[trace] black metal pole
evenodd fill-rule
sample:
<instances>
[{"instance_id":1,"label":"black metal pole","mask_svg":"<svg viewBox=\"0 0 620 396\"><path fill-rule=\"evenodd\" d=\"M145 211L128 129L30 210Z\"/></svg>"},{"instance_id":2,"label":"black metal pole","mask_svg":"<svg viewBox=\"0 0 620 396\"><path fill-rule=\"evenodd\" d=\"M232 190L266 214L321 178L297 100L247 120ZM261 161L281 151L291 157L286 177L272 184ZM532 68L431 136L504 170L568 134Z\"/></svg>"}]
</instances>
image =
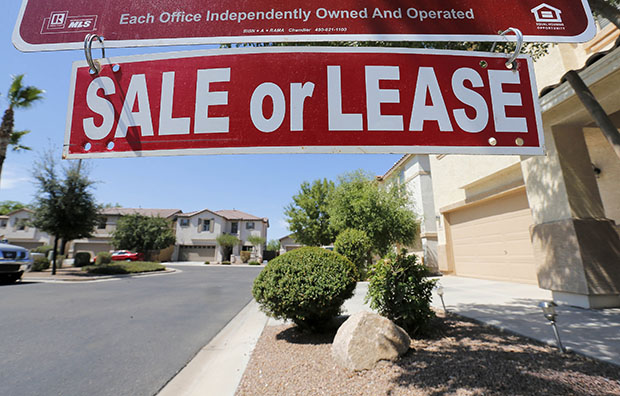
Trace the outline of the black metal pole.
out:
<instances>
[{"instance_id":1,"label":"black metal pole","mask_svg":"<svg viewBox=\"0 0 620 396\"><path fill-rule=\"evenodd\" d=\"M568 72L564 76L576 93L578 97L586 109L590 114L609 142L617 155L620 159L620 133L598 101L597 100L576 71L572 70Z\"/></svg>"}]
</instances>

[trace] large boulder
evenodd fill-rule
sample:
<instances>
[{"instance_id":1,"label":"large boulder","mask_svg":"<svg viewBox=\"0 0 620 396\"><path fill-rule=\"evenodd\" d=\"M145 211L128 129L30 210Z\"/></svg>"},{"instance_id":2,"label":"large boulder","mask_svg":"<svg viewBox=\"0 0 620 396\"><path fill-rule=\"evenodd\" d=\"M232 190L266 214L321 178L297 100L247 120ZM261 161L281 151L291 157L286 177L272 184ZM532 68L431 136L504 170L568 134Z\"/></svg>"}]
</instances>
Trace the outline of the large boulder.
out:
<instances>
[{"instance_id":1,"label":"large boulder","mask_svg":"<svg viewBox=\"0 0 620 396\"><path fill-rule=\"evenodd\" d=\"M361 312L353 315L344 322L337 332L332 345L332 355L339 365L350 370L357 371L372 369L379 360L395 360L400 356L407 352L410 346L411 340L407 333L401 328L388 319L376 314L368 312Z\"/></svg>"}]
</instances>

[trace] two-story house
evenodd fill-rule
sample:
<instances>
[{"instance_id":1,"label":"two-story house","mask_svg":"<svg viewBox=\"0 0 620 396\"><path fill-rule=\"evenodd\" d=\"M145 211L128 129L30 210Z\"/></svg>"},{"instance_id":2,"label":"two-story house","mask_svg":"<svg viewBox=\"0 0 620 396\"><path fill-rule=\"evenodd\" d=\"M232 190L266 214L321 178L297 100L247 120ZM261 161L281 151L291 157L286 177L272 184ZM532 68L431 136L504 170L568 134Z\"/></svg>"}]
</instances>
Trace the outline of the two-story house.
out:
<instances>
[{"instance_id":1,"label":"two-story house","mask_svg":"<svg viewBox=\"0 0 620 396\"><path fill-rule=\"evenodd\" d=\"M253 251L255 257L261 258L264 246L257 246L254 252L254 246L247 240L251 236L257 236L266 239L269 222L267 218L262 218L236 210L228 210L212 211L208 209L205 209L190 213L179 214L176 224L176 233L177 241L172 258L179 261L199 261L222 262L224 250L217 242L218 236L224 234L234 235L240 240L239 244L233 247L232 255L234 260L238 259L241 251Z\"/></svg>"},{"instance_id":2,"label":"two-story house","mask_svg":"<svg viewBox=\"0 0 620 396\"><path fill-rule=\"evenodd\" d=\"M5 239L12 243L29 249L33 249L39 246L45 245L49 245L51 241L51 237L46 233L39 230L31 225L32 210L26 208L22 208L5 215L0 216L0 239Z\"/></svg>"},{"instance_id":3,"label":"two-story house","mask_svg":"<svg viewBox=\"0 0 620 396\"><path fill-rule=\"evenodd\" d=\"M620 159L569 83L560 78L570 70L576 70L616 127L620 127L620 32L611 24L602 24L598 34L592 41L582 44L560 44L550 48L550 54L534 63L539 90L546 152L545 156L439 155L406 155L382 177L387 180L401 179L415 195L428 237L424 254L435 254L437 266L442 272L469 277L537 284L544 289L551 290L556 302L590 308L620 306L620 237L620 199L618 187L620 178Z\"/></svg>"},{"instance_id":4,"label":"two-story house","mask_svg":"<svg viewBox=\"0 0 620 396\"><path fill-rule=\"evenodd\" d=\"M116 228L118 221L122 216L138 214L143 216L152 217L160 217L167 219L171 222L171 227L174 227L175 217L183 212L179 209L154 209L132 208L122 208L114 207L112 208L104 208L100 213L101 218L99 223L93 232L91 237L73 241L69 247L68 252L71 256L77 252L89 252L93 256L100 252L107 252L113 250L111 242L112 234ZM169 260L172 254L172 247L166 249L159 255L158 259L165 261Z\"/></svg>"}]
</instances>

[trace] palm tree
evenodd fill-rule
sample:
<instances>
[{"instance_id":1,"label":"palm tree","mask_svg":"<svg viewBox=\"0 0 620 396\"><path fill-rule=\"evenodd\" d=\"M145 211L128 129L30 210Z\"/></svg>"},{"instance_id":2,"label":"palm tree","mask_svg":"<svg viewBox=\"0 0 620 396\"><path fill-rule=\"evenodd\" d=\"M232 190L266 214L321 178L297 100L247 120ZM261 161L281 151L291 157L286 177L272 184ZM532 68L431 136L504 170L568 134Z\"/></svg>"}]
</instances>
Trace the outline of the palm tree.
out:
<instances>
[{"instance_id":1,"label":"palm tree","mask_svg":"<svg viewBox=\"0 0 620 396\"><path fill-rule=\"evenodd\" d=\"M23 83L24 74L11 77L13 78L7 94L9 105L3 116L0 126L0 177L2 172L2 168L6 155L7 149L9 145L13 146L14 150L23 149L28 149L27 147L20 144L18 140L29 131L14 131L14 109L25 108L29 108L36 102L42 99L44 91L34 86L24 86Z\"/></svg>"}]
</instances>

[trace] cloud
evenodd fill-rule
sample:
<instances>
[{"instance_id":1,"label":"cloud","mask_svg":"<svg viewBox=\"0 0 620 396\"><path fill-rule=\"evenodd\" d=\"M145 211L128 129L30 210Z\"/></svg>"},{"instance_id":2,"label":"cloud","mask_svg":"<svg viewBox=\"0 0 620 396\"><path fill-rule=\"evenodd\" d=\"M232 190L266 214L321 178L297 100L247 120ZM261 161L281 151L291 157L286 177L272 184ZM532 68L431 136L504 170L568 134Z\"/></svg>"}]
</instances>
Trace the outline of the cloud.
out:
<instances>
[{"instance_id":1,"label":"cloud","mask_svg":"<svg viewBox=\"0 0 620 396\"><path fill-rule=\"evenodd\" d=\"M31 184L31 180L29 176L16 172L12 169L5 169L0 176L0 190L10 190L22 186L26 184Z\"/></svg>"}]
</instances>

